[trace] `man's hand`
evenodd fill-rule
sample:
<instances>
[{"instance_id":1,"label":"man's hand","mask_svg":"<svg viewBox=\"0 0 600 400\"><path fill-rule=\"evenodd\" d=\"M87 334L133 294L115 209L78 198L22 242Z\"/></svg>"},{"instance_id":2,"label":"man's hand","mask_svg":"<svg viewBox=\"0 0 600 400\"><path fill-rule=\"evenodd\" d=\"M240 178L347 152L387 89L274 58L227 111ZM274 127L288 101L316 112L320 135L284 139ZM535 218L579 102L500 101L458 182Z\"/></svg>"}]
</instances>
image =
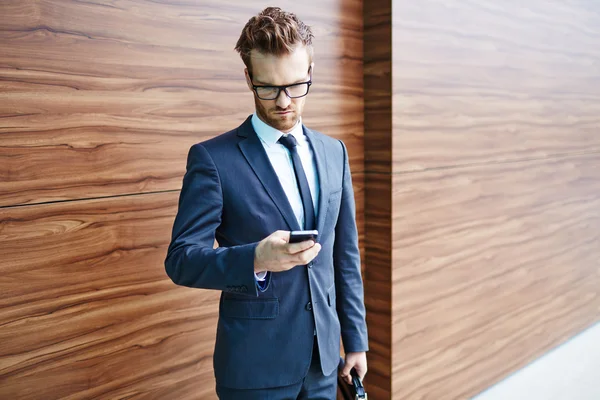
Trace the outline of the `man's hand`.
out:
<instances>
[{"instance_id":1,"label":"man's hand","mask_svg":"<svg viewBox=\"0 0 600 400\"><path fill-rule=\"evenodd\" d=\"M345 362L344 366L340 375L348 384L352 384L352 378L350 374L351 369L354 367L359 376L362 382L367 372L367 363L366 352L351 352L346 354L345 358Z\"/></svg>"},{"instance_id":2,"label":"man's hand","mask_svg":"<svg viewBox=\"0 0 600 400\"><path fill-rule=\"evenodd\" d=\"M289 243L290 232L280 230L273 233L261 241L256 248L254 262L254 270L256 273L266 271L279 272L288 270L298 265L303 265L308 263L316 257L321 249L321 245L311 240L295 243Z\"/></svg>"}]
</instances>

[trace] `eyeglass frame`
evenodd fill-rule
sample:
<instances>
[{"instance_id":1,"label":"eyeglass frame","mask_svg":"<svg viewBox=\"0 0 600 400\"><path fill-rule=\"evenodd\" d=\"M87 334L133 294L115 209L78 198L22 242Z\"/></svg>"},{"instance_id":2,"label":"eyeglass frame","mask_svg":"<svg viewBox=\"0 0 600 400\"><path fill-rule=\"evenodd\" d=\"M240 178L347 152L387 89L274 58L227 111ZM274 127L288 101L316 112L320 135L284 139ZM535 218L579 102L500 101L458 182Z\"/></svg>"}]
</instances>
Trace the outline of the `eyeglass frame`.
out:
<instances>
[{"instance_id":1,"label":"eyeglass frame","mask_svg":"<svg viewBox=\"0 0 600 400\"><path fill-rule=\"evenodd\" d=\"M253 77L250 76L252 87L258 98L262 100L274 100L278 99L280 95L282 90L285 92L286 96L291 99L300 98L307 96L309 92L310 88L312 84L312 64L309 68L308 73L310 77L308 81L300 82L288 85L255 85L252 81ZM257 91L257 88L262 88L268 87L267 88L278 88L277 95L271 99L267 99L260 97ZM301 85L303 84L307 84L307 90L305 94L300 96L292 96L288 93L287 89L288 87Z\"/></svg>"}]
</instances>

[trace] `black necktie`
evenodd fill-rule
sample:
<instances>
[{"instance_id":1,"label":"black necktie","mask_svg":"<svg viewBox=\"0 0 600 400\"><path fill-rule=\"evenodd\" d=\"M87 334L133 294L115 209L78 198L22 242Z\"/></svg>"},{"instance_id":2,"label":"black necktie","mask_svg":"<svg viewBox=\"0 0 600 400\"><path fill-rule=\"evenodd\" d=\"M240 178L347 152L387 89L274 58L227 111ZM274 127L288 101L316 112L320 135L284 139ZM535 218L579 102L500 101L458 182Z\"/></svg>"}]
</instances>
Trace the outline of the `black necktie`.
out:
<instances>
[{"instance_id":1,"label":"black necktie","mask_svg":"<svg viewBox=\"0 0 600 400\"><path fill-rule=\"evenodd\" d=\"M287 136L283 136L277 141L284 145L290 151L297 182L299 188L304 210L304 229L309 230L315 229L315 217L313 204L309 186L297 149L297 142L293 135L289 134Z\"/></svg>"}]
</instances>

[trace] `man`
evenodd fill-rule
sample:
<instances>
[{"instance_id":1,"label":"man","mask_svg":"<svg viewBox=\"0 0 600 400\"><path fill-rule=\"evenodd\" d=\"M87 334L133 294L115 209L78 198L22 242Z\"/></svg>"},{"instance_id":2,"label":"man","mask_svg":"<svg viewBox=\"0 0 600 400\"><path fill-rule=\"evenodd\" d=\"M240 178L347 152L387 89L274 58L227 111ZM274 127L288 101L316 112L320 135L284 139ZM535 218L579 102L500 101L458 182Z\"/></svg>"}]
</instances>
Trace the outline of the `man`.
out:
<instances>
[{"instance_id":1,"label":"man","mask_svg":"<svg viewBox=\"0 0 600 400\"><path fill-rule=\"evenodd\" d=\"M362 378L367 373L366 352L368 348L353 191L347 151L343 142L308 129L302 123L301 116L314 69L311 29L293 15L271 6L247 22L236 46L246 66L245 73L248 86L254 95L256 112L236 129L190 147L171 241L165 261L166 272L175 284L222 291L213 364L219 398L227 399L335 399L341 335L346 355L341 375L350 383L349 370L354 367ZM290 230L319 230L316 239L289 244ZM220 247L213 248L215 237Z\"/></svg>"}]
</instances>

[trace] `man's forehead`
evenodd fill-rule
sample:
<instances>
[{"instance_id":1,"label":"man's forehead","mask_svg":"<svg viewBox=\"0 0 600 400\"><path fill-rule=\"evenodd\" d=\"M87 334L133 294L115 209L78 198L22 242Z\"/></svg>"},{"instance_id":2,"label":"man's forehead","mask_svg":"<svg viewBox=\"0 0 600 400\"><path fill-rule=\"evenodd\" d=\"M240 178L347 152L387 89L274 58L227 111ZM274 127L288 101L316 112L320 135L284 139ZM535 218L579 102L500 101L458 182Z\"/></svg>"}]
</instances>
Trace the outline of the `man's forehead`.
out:
<instances>
[{"instance_id":1,"label":"man's forehead","mask_svg":"<svg viewBox=\"0 0 600 400\"><path fill-rule=\"evenodd\" d=\"M250 59L252 68L252 76L254 80L275 85L281 85L298 82L306 79L309 66L309 62L308 53L303 51L296 51L287 55L278 56L262 53L256 50L252 50Z\"/></svg>"}]
</instances>

